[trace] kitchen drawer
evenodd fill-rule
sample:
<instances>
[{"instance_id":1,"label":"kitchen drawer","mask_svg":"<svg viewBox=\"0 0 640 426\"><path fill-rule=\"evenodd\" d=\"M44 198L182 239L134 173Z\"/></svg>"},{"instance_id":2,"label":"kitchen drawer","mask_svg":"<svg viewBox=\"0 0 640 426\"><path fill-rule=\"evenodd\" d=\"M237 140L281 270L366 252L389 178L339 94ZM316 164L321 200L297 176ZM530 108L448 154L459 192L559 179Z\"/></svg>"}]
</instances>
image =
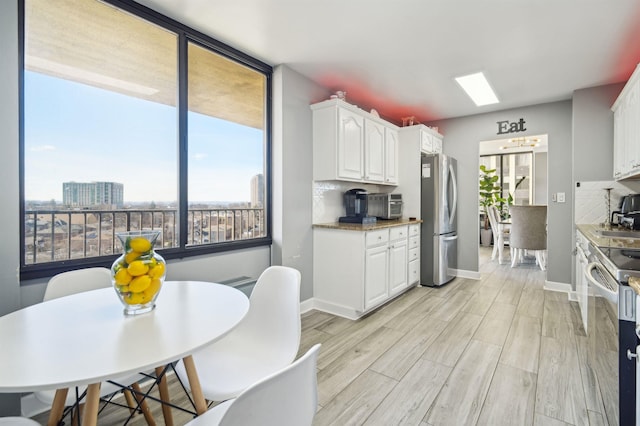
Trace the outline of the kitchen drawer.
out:
<instances>
[{"instance_id":1,"label":"kitchen drawer","mask_svg":"<svg viewBox=\"0 0 640 426\"><path fill-rule=\"evenodd\" d=\"M420 260L415 260L408 263L408 285L412 285L418 283L420 279Z\"/></svg>"},{"instance_id":2,"label":"kitchen drawer","mask_svg":"<svg viewBox=\"0 0 640 426\"><path fill-rule=\"evenodd\" d=\"M389 242L389 229L380 229L382 230L368 231L366 234L366 246L369 247Z\"/></svg>"},{"instance_id":3,"label":"kitchen drawer","mask_svg":"<svg viewBox=\"0 0 640 426\"><path fill-rule=\"evenodd\" d=\"M420 235L420 224L413 224L408 226L409 230L409 236L411 237Z\"/></svg>"},{"instance_id":4,"label":"kitchen drawer","mask_svg":"<svg viewBox=\"0 0 640 426\"><path fill-rule=\"evenodd\" d=\"M420 240L419 236L410 236L409 241L408 248L410 249L415 248L419 248L420 246Z\"/></svg>"},{"instance_id":5,"label":"kitchen drawer","mask_svg":"<svg viewBox=\"0 0 640 426\"><path fill-rule=\"evenodd\" d=\"M420 249L418 248L410 248L408 252L408 261L411 262L416 260L420 258Z\"/></svg>"},{"instance_id":6,"label":"kitchen drawer","mask_svg":"<svg viewBox=\"0 0 640 426\"><path fill-rule=\"evenodd\" d=\"M390 236L390 240L395 241L393 240L406 239L408 235L408 227L406 226L396 226L398 227L393 227L389 229Z\"/></svg>"}]
</instances>

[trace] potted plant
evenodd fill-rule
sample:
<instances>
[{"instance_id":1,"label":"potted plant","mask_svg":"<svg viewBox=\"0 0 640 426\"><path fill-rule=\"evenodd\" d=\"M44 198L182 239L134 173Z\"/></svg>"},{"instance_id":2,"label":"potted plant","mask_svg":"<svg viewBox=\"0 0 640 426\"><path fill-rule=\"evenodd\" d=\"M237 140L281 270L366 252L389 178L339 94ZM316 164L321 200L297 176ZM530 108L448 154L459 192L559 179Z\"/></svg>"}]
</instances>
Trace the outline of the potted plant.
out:
<instances>
[{"instance_id":1,"label":"potted plant","mask_svg":"<svg viewBox=\"0 0 640 426\"><path fill-rule=\"evenodd\" d=\"M497 169L487 169L485 165L480 165L479 191L480 199L480 205L482 206L484 215L484 225L481 234L481 244L485 246L489 246L491 242L491 236L492 234L489 221L488 208L497 204L506 202L506 200L500 196L501 187L496 182L500 179L495 173Z\"/></svg>"}]
</instances>

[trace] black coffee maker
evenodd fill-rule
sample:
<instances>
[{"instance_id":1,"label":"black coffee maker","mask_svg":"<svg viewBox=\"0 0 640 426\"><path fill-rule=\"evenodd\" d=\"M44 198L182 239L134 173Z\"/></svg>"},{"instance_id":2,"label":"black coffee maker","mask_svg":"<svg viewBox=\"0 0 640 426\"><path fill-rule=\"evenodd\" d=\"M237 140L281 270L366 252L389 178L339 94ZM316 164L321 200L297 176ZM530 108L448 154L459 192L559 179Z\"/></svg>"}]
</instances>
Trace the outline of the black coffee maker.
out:
<instances>
[{"instance_id":1,"label":"black coffee maker","mask_svg":"<svg viewBox=\"0 0 640 426\"><path fill-rule=\"evenodd\" d=\"M353 223L368 224L376 222L376 217L372 216L368 216L368 194L366 190L357 188L346 191L344 195L344 203L346 212L346 216L340 217L338 222L345 223Z\"/></svg>"}]
</instances>

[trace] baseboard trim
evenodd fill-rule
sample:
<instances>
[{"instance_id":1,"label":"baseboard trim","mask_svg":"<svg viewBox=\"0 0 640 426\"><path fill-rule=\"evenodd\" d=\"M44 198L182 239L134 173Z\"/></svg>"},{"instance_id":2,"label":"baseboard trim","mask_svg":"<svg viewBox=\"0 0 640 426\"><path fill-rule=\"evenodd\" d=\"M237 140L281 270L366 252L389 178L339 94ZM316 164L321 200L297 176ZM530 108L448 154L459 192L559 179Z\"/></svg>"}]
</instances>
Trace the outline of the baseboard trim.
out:
<instances>
[{"instance_id":1,"label":"baseboard trim","mask_svg":"<svg viewBox=\"0 0 640 426\"><path fill-rule=\"evenodd\" d=\"M469 279L480 280L481 276L480 272L465 270L461 270L457 269L459 270L455 270L455 274L457 277Z\"/></svg>"},{"instance_id":2,"label":"baseboard trim","mask_svg":"<svg viewBox=\"0 0 640 426\"><path fill-rule=\"evenodd\" d=\"M563 292L567 294L568 300L573 301L578 301L576 293L572 289L571 284L555 282L545 280L544 289L546 290L559 292Z\"/></svg>"},{"instance_id":3,"label":"baseboard trim","mask_svg":"<svg viewBox=\"0 0 640 426\"><path fill-rule=\"evenodd\" d=\"M314 309L314 299L313 297L300 302L300 310L302 314L306 313Z\"/></svg>"}]
</instances>

